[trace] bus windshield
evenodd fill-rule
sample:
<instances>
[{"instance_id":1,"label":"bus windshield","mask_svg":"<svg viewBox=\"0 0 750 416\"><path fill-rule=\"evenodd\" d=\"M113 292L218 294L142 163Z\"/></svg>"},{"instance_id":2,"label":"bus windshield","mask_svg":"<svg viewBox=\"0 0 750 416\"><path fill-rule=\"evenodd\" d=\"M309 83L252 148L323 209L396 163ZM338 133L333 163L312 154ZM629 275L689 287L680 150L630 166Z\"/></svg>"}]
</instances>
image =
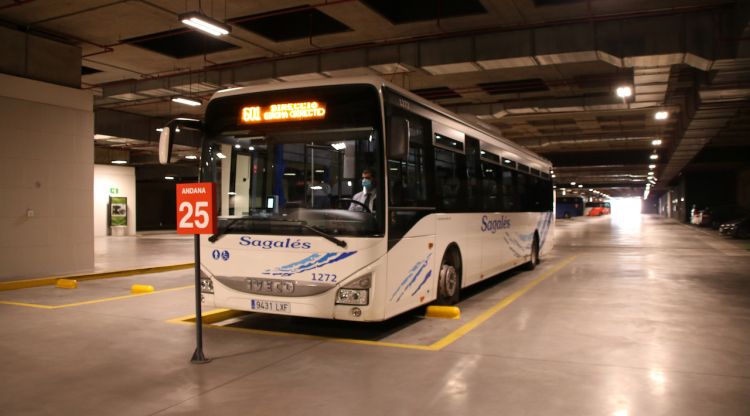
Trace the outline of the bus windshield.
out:
<instances>
[{"instance_id":1,"label":"bus windshield","mask_svg":"<svg viewBox=\"0 0 750 416\"><path fill-rule=\"evenodd\" d=\"M214 100L215 105L207 110L206 122L208 135L203 147L203 178L218 183L219 201L219 233L240 233L302 235L320 235L336 240L335 236L378 236L383 234L383 198L378 198L378 184L382 183L380 109L375 91L348 85L349 89L334 87L243 95ZM295 108L310 110L312 101L317 109L324 108L324 117L308 119L263 121L263 119L300 114ZM261 109L250 116L261 118L247 124L243 118L249 107ZM368 178L367 187L363 187L363 177Z\"/></svg>"}]
</instances>

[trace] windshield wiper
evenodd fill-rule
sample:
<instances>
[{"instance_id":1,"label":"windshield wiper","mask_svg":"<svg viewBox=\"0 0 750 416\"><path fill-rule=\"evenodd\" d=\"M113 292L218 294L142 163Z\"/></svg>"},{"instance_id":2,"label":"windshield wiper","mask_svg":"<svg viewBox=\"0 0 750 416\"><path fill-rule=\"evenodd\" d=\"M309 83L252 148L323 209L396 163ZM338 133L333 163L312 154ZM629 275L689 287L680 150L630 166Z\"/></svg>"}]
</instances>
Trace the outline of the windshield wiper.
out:
<instances>
[{"instance_id":1,"label":"windshield wiper","mask_svg":"<svg viewBox=\"0 0 750 416\"><path fill-rule=\"evenodd\" d=\"M263 218L242 217L231 219L226 225L218 230L216 234L210 236L208 240L213 243L217 241L231 230L234 226L236 224L242 221L253 221L257 220L264 221L277 221L300 226L311 231L315 234L325 238L338 246L345 248L347 247L347 242L337 238L325 232L317 227L310 225L305 220L297 220L273 218Z\"/></svg>"}]
</instances>

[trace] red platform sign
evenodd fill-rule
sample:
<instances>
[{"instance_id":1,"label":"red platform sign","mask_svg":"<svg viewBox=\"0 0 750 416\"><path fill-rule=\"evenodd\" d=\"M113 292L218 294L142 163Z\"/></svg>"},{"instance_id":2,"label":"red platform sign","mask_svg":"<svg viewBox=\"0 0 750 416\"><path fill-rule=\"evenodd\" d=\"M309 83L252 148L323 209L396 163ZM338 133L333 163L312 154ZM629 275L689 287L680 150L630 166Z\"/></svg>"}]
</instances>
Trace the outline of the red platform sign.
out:
<instances>
[{"instance_id":1,"label":"red platform sign","mask_svg":"<svg viewBox=\"0 0 750 416\"><path fill-rule=\"evenodd\" d=\"M215 234L217 226L215 197L214 188L214 183L210 182L204 182L202 183L193 183L177 184L176 189L177 221L177 234Z\"/></svg>"}]
</instances>

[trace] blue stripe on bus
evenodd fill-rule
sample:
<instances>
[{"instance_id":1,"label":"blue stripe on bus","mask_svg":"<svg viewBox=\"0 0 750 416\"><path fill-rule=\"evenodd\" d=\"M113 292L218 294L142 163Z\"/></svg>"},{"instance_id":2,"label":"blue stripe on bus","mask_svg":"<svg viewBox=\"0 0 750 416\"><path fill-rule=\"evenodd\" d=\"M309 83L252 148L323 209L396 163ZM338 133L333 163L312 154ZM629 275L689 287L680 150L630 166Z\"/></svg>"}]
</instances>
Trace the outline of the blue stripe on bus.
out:
<instances>
[{"instance_id":1,"label":"blue stripe on bus","mask_svg":"<svg viewBox=\"0 0 750 416\"><path fill-rule=\"evenodd\" d=\"M432 271L431 269L425 276L421 283L419 285L414 291L411 295L412 296L419 292L419 291L423 286L429 279L431 277Z\"/></svg>"}]
</instances>

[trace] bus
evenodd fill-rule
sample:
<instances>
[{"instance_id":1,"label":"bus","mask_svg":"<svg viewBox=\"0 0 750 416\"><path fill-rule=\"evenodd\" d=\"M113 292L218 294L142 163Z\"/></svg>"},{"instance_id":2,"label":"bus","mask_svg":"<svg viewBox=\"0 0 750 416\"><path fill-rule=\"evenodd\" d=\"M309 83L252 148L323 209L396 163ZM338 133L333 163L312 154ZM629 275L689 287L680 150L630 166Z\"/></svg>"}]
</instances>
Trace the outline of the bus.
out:
<instances>
[{"instance_id":1,"label":"bus","mask_svg":"<svg viewBox=\"0 0 750 416\"><path fill-rule=\"evenodd\" d=\"M609 202L603 202L586 202L584 208L584 214L582 215L589 216L594 216L609 215L611 212L611 207Z\"/></svg>"},{"instance_id":2,"label":"bus","mask_svg":"<svg viewBox=\"0 0 750 416\"><path fill-rule=\"evenodd\" d=\"M214 182L219 213L217 234L200 238L202 304L253 312L354 321L381 321L429 303L456 304L463 288L520 265L532 269L553 246L551 162L501 137L498 132L463 119L409 92L373 76L275 84L219 91L208 102L202 122L173 121L162 131L160 151L166 160L175 130L188 124L202 132L200 180Z\"/></svg>"},{"instance_id":3,"label":"bus","mask_svg":"<svg viewBox=\"0 0 750 416\"><path fill-rule=\"evenodd\" d=\"M582 216L584 213L584 202L582 197L577 197L568 196L564 197L560 197L556 198L556 206L555 210L557 219L563 218L567 219L578 216Z\"/></svg>"}]
</instances>

